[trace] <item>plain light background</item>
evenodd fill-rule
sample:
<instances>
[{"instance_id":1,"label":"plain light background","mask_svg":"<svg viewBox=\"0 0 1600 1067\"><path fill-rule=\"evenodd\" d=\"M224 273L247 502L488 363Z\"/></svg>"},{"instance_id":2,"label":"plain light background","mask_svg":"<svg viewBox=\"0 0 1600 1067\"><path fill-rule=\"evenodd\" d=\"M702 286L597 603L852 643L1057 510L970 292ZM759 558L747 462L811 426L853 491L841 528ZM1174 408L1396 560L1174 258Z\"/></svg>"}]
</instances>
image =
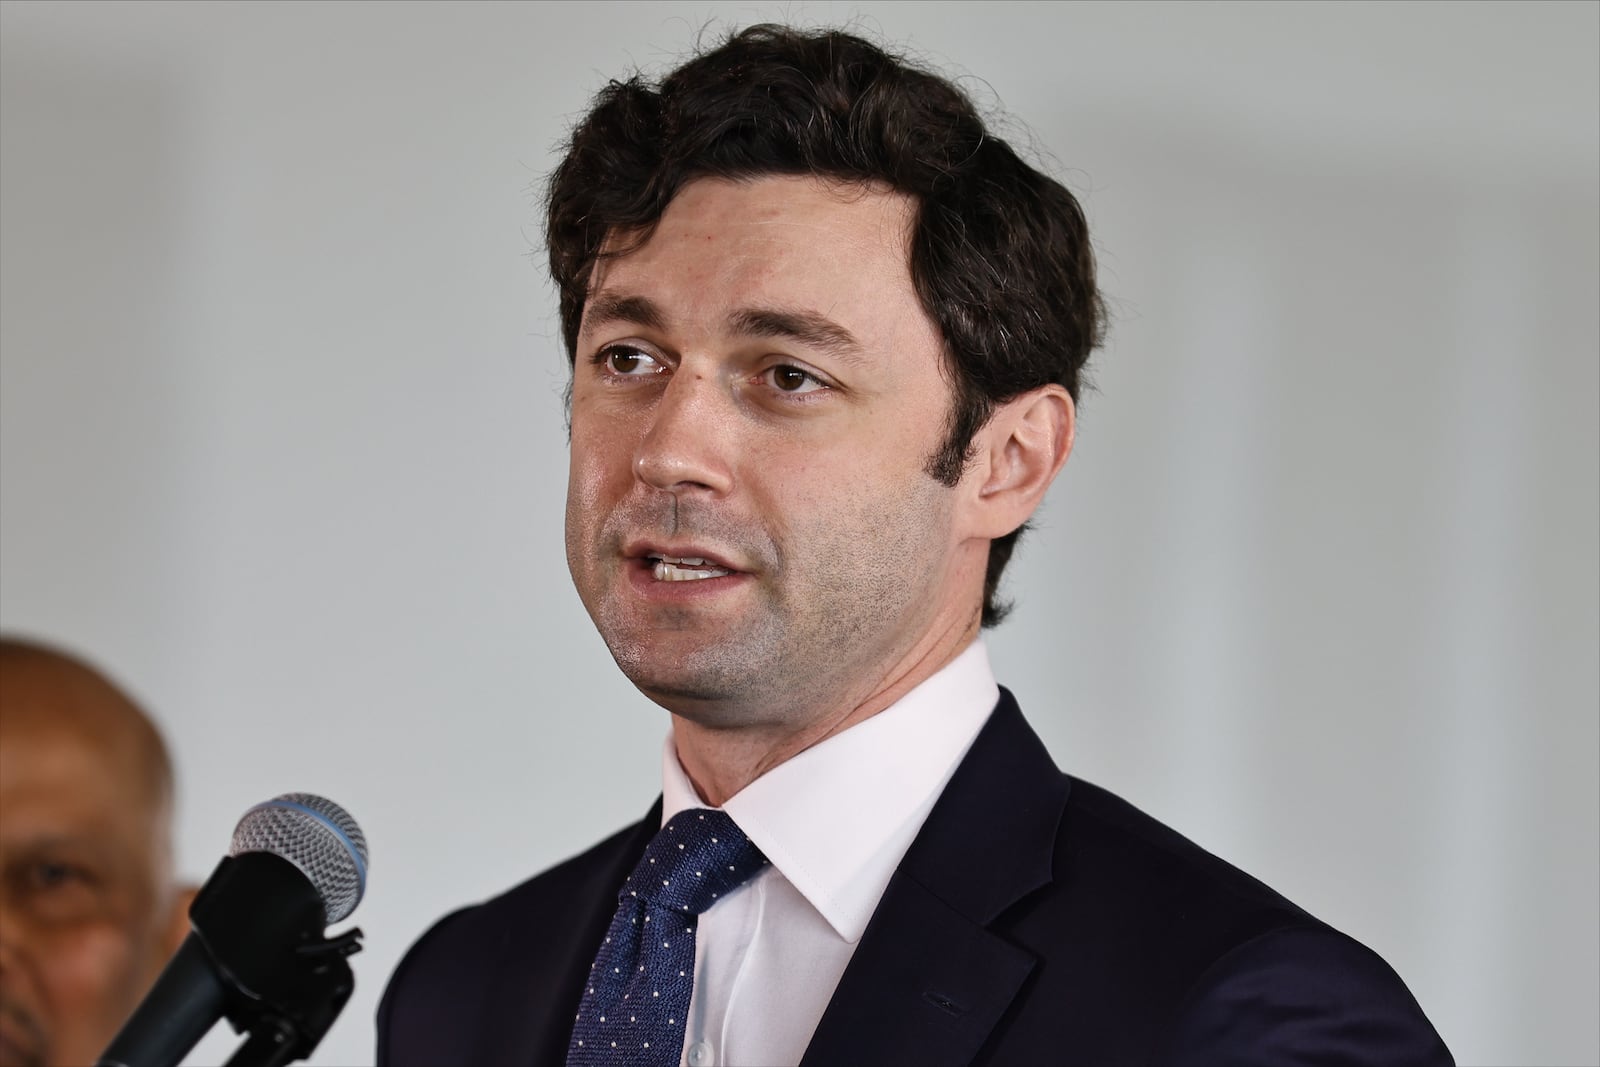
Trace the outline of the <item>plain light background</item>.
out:
<instances>
[{"instance_id":1,"label":"plain light background","mask_svg":"<svg viewBox=\"0 0 1600 1067\"><path fill-rule=\"evenodd\" d=\"M160 717L180 765L182 872L203 879L249 804L292 788L322 792L350 808L372 842L357 995L312 1062L369 1063L376 997L403 949L446 910L494 894L638 817L653 798L665 718L617 673L570 586L560 541L566 458L560 395L566 373L540 246L537 194L568 124L609 76L675 63L700 34L766 19L851 24L958 76L1087 206L1115 319L1071 461L1009 574L1016 615L989 638L996 667L1064 767L1121 793L1378 950L1402 973L1463 1064L1600 1062L1600 323L1600 5L1568 4L180 4L5 3L0 13L0 625L78 648L123 680ZM214 1034L193 1062L224 1060L234 1042Z\"/></svg>"}]
</instances>

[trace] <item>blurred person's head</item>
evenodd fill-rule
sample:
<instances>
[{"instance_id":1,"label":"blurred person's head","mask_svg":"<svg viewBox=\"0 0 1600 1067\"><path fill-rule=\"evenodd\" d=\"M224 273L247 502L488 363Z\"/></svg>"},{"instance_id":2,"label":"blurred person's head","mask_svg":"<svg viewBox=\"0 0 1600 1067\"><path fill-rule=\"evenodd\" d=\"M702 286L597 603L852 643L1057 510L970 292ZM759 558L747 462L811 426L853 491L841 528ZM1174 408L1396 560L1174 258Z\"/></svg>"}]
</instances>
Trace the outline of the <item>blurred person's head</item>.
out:
<instances>
[{"instance_id":1,"label":"blurred person's head","mask_svg":"<svg viewBox=\"0 0 1600 1067\"><path fill-rule=\"evenodd\" d=\"M68 654L26 641L0 637L0 1067L93 1064L186 934L188 894L174 885L171 834L173 781L169 759L160 734L136 704L96 670Z\"/></svg>"}]
</instances>

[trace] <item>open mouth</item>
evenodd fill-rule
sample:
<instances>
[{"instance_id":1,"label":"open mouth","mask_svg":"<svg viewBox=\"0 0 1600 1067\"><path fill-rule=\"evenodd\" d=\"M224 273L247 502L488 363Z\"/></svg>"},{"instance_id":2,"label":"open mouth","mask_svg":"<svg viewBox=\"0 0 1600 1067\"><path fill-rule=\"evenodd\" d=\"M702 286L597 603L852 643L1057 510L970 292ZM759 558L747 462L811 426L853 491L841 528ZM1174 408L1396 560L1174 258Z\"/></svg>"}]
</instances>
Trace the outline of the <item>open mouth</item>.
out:
<instances>
[{"instance_id":1,"label":"open mouth","mask_svg":"<svg viewBox=\"0 0 1600 1067\"><path fill-rule=\"evenodd\" d=\"M663 555L652 555L648 557L655 580L669 582L692 581L729 575L732 571L717 566L700 557L675 557Z\"/></svg>"}]
</instances>

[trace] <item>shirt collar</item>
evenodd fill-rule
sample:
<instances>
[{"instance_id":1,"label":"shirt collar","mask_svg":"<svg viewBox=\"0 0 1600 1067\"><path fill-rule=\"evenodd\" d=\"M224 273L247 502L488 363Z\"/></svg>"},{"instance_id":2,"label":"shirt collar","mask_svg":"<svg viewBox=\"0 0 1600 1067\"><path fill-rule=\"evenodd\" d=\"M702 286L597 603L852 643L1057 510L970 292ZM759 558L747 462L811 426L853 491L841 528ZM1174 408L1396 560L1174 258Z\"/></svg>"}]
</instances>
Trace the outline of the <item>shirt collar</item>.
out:
<instances>
[{"instance_id":1,"label":"shirt collar","mask_svg":"<svg viewBox=\"0 0 1600 1067\"><path fill-rule=\"evenodd\" d=\"M887 709L773 767L726 802L723 809L845 941L858 941L889 880L943 788L998 701L999 691L981 638ZM679 764L669 732L663 756L663 823L686 808L704 806Z\"/></svg>"}]
</instances>

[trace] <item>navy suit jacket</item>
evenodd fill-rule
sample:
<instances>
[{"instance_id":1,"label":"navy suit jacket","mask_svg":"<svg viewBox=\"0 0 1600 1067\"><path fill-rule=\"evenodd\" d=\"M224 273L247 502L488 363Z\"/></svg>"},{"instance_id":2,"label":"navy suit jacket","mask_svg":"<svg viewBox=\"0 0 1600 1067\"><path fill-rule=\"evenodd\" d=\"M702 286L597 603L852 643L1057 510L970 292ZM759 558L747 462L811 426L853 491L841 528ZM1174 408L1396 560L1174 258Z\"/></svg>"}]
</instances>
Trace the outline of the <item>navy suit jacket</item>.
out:
<instances>
[{"instance_id":1,"label":"navy suit jacket","mask_svg":"<svg viewBox=\"0 0 1600 1067\"><path fill-rule=\"evenodd\" d=\"M802 1064L1002 1065L1109 1064L1451 1064L1450 1054L1403 983L1379 956L1106 791L1060 773L1006 690L941 796L886 890L806 1050ZM660 802L641 822L492 901L448 915L422 937L396 969L378 1012L378 1064L395 1067L562 1064L585 976L615 908L616 892L660 824Z\"/></svg>"}]
</instances>

